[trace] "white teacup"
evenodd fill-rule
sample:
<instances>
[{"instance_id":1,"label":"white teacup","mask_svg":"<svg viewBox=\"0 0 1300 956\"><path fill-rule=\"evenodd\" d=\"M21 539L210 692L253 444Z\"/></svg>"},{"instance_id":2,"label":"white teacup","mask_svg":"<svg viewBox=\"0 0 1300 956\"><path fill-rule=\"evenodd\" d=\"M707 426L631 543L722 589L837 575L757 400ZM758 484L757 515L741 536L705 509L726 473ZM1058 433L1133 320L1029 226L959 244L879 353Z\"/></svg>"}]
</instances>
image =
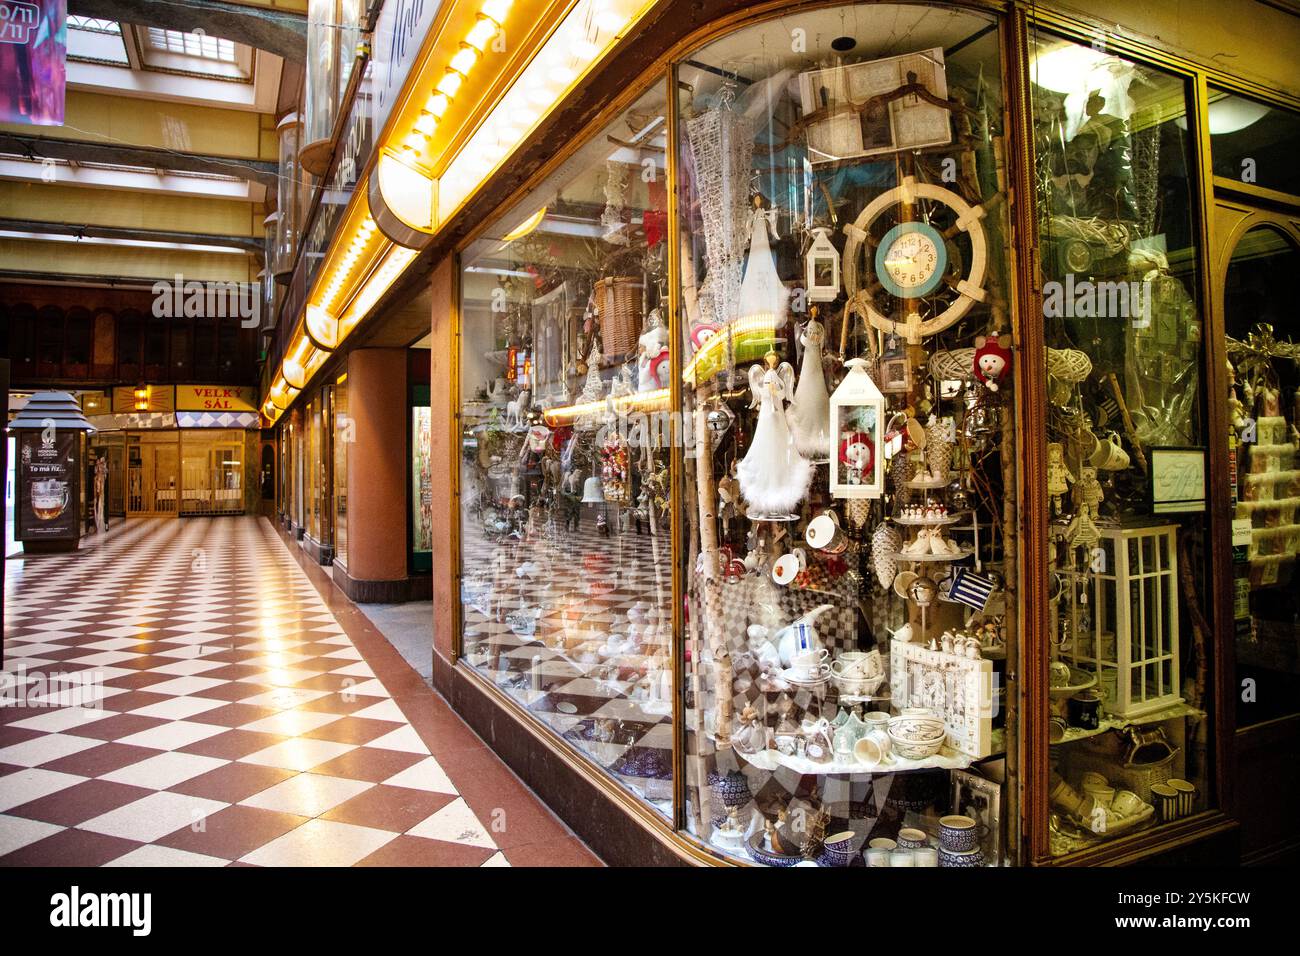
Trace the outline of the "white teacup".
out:
<instances>
[{"instance_id":1,"label":"white teacup","mask_svg":"<svg viewBox=\"0 0 1300 956\"><path fill-rule=\"evenodd\" d=\"M810 520L806 528L805 539L810 546L830 554L840 554L848 548L849 539L840 526L836 514L828 511Z\"/></svg>"},{"instance_id":2,"label":"white teacup","mask_svg":"<svg viewBox=\"0 0 1300 956\"><path fill-rule=\"evenodd\" d=\"M783 586L791 584L807 565L806 554L802 548L796 548L791 552L783 555L773 563L771 575L774 581Z\"/></svg>"},{"instance_id":3,"label":"white teacup","mask_svg":"<svg viewBox=\"0 0 1300 956\"><path fill-rule=\"evenodd\" d=\"M797 654L792 660L792 664L797 676L803 679L812 680L821 676L824 663L829 655L828 651L824 648L817 648Z\"/></svg>"}]
</instances>

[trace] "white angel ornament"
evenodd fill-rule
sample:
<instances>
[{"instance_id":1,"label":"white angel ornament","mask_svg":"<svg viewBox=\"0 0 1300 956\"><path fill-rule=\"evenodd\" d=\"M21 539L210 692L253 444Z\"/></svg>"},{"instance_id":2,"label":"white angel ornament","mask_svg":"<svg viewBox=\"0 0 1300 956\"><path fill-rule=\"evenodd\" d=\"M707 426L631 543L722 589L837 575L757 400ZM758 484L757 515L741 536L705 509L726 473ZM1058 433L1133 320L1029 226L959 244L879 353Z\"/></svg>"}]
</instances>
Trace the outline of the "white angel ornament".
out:
<instances>
[{"instance_id":1,"label":"white angel ornament","mask_svg":"<svg viewBox=\"0 0 1300 956\"><path fill-rule=\"evenodd\" d=\"M815 463L827 461L830 427L830 396L826 385L822 361L822 356L826 335L824 326L813 316L805 327L800 340L805 349L798 382L790 412L790 422L797 448L801 455Z\"/></svg>"},{"instance_id":2,"label":"white angel ornament","mask_svg":"<svg viewBox=\"0 0 1300 956\"><path fill-rule=\"evenodd\" d=\"M760 197L755 197L755 208L751 223L751 237L748 257L739 293L738 315L741 322L771 324L772 328L780 329L785 325L788 313L789 291L778 275L768 238L769 230L773 239L777 238L775 209L764 210L758 207Z\"/></svg>"},{"instance_id":3,"label":"white angel ornament","mask_svg":"<svg viewBox=\"0 0 1300 956\"><path fill-rule=\"evenodd\" d=\"M752 520L790 520L807 492L813 473L813 465L799 454L788 424L786 404L793 395L795 387L794 371L789 363L780 362L775 352L765 355L765 367L756 364L750 368L749 378L753 399L750 407L759 409L758 422L749 448L736 469L741 491L747 504L747 515Z\"/></svg>"}]
</instances>

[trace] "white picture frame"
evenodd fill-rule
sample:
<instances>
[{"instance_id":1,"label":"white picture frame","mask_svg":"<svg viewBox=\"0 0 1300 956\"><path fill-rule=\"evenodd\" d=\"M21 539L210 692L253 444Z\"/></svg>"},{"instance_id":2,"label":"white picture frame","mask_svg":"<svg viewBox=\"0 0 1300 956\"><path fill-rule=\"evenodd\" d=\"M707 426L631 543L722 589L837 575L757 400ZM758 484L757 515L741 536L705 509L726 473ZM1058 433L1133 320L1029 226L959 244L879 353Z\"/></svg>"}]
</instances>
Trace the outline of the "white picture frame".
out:
<instances>
[{"instance_id":1,"label":"white picture frame","mask_svg":"<svg viewBox=\"0 0 1300 956\"><path fill-rule=\"evenodd\" d=\"M864 112L842 111L809 126L807 132L810 163L815 164L951 143L952 135L949 111L913 95L892 101L882 116L870 117ZM856 103L895 90L906 83L909 73L915 73L918 83L941 100L948 97L943 49L938 47L867 62L809 71L799 75L800 100L804 116L829 107Z\"/></svg>"}]
</instances>

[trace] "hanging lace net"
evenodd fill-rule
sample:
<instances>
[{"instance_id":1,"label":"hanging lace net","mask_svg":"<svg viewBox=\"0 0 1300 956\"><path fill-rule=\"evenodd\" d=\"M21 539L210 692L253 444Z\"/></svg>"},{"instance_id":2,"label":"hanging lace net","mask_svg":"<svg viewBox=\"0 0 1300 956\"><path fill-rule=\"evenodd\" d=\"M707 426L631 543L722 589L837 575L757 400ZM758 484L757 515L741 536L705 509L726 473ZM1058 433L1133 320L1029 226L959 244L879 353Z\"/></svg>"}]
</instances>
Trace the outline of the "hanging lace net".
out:
<instances>
[{"instance_id":1,"label":"hanging lace net","mask_svg":"<svg viewBox=\"0 0 1300 956\"><path fill-rule=\"evenodd\" d=\"M685 124L693 160L704 235L707 273L699 289L700 318L721 328L736 317L749 224L748 188L755 130L754 121L733 109L729 92L725 90L718 106L704 111Z\"/></svg>"}]
</instances>

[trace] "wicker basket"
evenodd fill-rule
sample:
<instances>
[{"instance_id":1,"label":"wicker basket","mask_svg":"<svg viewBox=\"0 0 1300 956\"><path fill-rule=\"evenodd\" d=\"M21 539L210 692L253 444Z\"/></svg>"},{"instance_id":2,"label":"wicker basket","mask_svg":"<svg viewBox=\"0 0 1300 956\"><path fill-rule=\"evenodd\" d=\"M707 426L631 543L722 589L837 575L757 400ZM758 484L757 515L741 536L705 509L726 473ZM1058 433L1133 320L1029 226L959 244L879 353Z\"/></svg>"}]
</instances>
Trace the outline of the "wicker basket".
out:
<instances>
[{"instance_id":1,"label":"wicker basket","mask_svg":"<svg viewBox=\"0 0 1300 956\"><path fill-rule=\"evenodd\" d=\"M600 279L596 282L593 291L594 306L599 319L603 356L612 359L623 359L636 348L642 324L643 284L640 278L628 276L617 276Z\"/></svg>"},{"instance_id":2,"label":"wicker basket","mask_svg":"<svg viewBox=\"0 0 1300 956\"><path fill-rule=\"evenodd\" d=\"M1108 779L1111 786L1132 791L1147 803L1153 803L1151 788L1153 784L1164 783L1172 777L1179 776L1172 767L1179 750L1161 736L1159 743L1163 743L1167 754L1153 761L1141 762L1139 750L1150 749L1157 741L1151 740L1143 744L1131 739L1126 746L1121 742L1119 754L1113 744L1122 740L1117 734L1106 734L1071 747L1068 757L1069 777L1076 782L1085 773L1090 771L1100 773Z\"/></svg>"}]
</instances>

